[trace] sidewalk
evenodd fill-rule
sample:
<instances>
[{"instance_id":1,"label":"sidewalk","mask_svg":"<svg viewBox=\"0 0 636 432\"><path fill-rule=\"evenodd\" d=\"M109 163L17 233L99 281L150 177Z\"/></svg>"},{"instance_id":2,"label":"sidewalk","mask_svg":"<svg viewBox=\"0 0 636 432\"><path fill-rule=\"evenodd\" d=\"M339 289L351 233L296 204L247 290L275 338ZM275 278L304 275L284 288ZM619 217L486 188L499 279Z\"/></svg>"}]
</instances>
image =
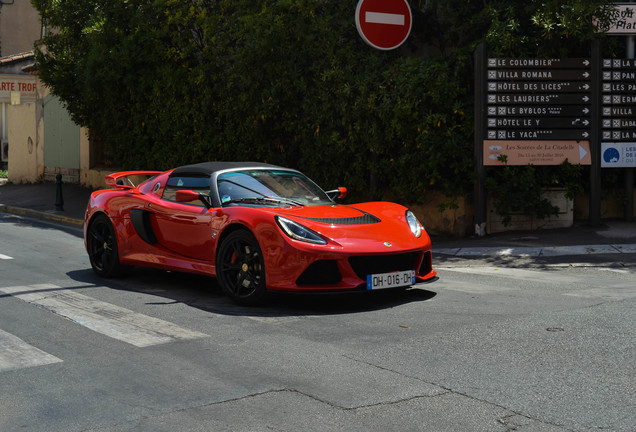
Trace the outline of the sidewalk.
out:
<instances>
[{"instance_id":1,"label":"sidewalk","mask_svg":"<svg viewBox=\"0 0 636 432\"><path fill-rule=\"evenodd\" d=\"M599 227L591 227L583 223L579 223L570 228L528 231L522 231L498 233L482 237L474 237L459 239L439 239L433 238L433 249L436 254L458 257L501 257L552 257L586 255L617 254L636 254L636 222L627 222L619 220L604 220Z\"/></svg>"},{"instance_id":2,"label":"sidewalk","mask_svg":"<svg viewBox=\"0 0 636 432\"><path fill-rule=\"evenodd\" d=\"M452 257L550 257L576 255L615 254L636 254L636 222L628 222L617 220L610 220L597 227L591 227L584 224L578 224L571 228L563 229L497 233L483 237L454 238L432 237L433 249L434 253ZM56 183L39 183L37 184L10 184L0 185L0 212L10 213L22 216L82 228L85 209L91 193L90 189L72 184L62 184L63 210L56 210Z\"/></svg>"},{"instance_id":3,"label":"sidewalk","mask_svg":"<svg viewBox=\"0 0 636 432\"><path fill-rule=\"evenodd\" d=\"M72 184L62 184L63 210L56 210L56 184L47 182L34 184L14 184L8 183L0 186L0 212L4 212L81 228L84 220L84 215L89 198L92 191L87 188Z\"/></svg>"}]
</instances>

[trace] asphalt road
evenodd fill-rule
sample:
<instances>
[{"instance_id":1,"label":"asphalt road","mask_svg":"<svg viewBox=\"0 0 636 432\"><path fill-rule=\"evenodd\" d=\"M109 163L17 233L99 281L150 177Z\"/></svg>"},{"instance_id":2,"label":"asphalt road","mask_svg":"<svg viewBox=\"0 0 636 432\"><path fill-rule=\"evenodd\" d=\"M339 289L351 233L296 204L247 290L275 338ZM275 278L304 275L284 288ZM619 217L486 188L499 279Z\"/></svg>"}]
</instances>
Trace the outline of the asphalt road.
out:
<instances>
[{"instance_id":1,"label":"asphalt road","mask_svg":"<svg viewBox=\"0 0 636 432\"><path fill-rule=\"evenodd\" d=\"M0 213L0 431L24 431L452 431L636 431L636 266L632 257L609 255L562 257L558 260L434 257L441 280L406 291L388 291L362 295L312 296L276 295L264 307L246 308L231 304L210 278L140 269L118 280L100 280L92 274L79 232Z\"/></svg>"}]
</instances>

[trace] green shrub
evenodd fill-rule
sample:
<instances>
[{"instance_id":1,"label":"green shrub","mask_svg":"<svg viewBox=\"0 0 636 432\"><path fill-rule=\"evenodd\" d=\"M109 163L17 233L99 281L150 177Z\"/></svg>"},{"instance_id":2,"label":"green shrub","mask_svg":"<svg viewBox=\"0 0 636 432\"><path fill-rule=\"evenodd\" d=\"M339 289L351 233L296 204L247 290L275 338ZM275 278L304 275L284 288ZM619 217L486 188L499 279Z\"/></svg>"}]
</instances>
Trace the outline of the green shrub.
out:
<instances>
[{"instance_id":1,"label":"green shrub","mask_svg":"<svg viewBox=\"0 0 636 432\"><path fill-rule=\"evenodd\" d=\"M255 160L299 168L325 187L346 185L355 197L377 199L388 193L407 202L422 202L429 190L440 190L451 199L471 192L473 182L473 70L472 53L477 43L487 40L496 55L578 55L594 33L590 18L605 2L598 0L542 2L513 1L473 2L462 0L411 1L414 26L409 42L402 48L387 52L368 47L358 35L354 21L355 3L336 0L139 0L119 3L108 0L32 0L48 26L59 29L45 36L46 48L36 52L41 79L63 100L76 122L88 127L101 164L128 169L161 169L203 160Z\"/></svg>"}]
</instances>

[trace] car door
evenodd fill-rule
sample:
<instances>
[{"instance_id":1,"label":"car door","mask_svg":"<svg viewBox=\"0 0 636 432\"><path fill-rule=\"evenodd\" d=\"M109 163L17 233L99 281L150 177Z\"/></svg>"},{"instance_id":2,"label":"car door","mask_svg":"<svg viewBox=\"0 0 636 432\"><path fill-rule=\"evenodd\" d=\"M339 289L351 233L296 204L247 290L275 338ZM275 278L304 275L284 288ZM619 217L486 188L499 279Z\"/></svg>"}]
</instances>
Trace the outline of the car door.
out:
<instances>
[{"instance_id":1,"label":"car door","mask_svg":"<svg viewBox=\"0 0 636 432\"><path fill-rule=\"evenodd\" d=\"M213 257L214 240L211 226L214 210L207 208L201 200L190 203L178 203L175 199L176 190L185 189L198 191L209 194L210 177L189 177L170 177L167 183L161 198L148 203L148 211L151 216L153 229L158 243L165 248L181 256L200 260L211 261Z\"/></svg>"}]
</instances>

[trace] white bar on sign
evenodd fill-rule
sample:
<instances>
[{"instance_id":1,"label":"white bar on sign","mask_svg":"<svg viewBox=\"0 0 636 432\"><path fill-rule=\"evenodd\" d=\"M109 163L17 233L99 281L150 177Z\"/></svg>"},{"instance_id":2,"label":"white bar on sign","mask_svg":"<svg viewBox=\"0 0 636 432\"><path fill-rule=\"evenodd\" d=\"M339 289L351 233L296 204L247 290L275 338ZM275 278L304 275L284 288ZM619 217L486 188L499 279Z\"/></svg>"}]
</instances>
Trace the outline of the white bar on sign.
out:
<instances>
[{"instance_id":1,"label":"white bar on sign","mask_svg":"<svg viewBox=\"0 0 636 432\"><path fill-rule=\"evenodd\" d=\"M58 315L62 316L94 331L139 347L144 347L181 340L194 339L209 336L202 333L180 327L172 323L148 316L111 304L50 284L40 284L27 286L0 287L1 291L32 304L42 307Z\"/></svg>"},{"instance_id":2,"label":"white bar on sign","mask_svg":"<svg viewBox=\"0 0 636 432\"><path fill-rule=\"evenodd\" d=\"M375 12L371 12L367 11L365 14L365 19L367 23L372 23L394 25L399 25L401 26L405 25L405 16L401 14L395 14Z\"/></svg>"},{"instance_id":3,"label":"white bar on sign","mask_svg":"<svg viewBox=\"0 0 636 432\"><path fill-rule=\"evenodd\" d=\"M49 364L62 362L62 360L56 357L30 345L19 338L9 333L0 330L0 371L45 365Z\"/></svg>"}]
</instances>

